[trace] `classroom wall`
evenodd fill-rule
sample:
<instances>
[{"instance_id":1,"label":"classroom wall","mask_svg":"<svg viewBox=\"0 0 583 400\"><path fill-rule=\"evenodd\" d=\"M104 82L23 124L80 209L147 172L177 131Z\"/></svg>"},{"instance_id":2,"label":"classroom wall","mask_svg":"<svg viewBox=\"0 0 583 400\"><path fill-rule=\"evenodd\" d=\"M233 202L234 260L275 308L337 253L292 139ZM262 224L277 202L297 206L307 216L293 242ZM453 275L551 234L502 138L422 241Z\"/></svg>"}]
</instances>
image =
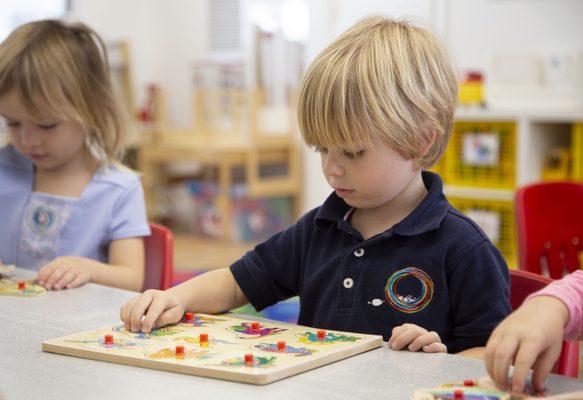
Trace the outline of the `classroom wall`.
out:
<instances>
[{"instance_id":1,"label":"classroom wall","mask_svg":"<svg viewBox=\"0 0 583 400\"><path fill-rule=\"evenodd\" d=\"M144 89L147 84L154 82L160 83L167 91L168 112L171 125L177 129L185 129L191 125L192 90L191 69L193 60L203 57L207 50L206 7L207 3L203 1L179 0L166 1L154 0L126 0L122 1L112 0L75 0L72 4L71 19L85 22L94 28L106 40L127 40L130 44L133 78L136 107L144 96Z\"/></svg>"}]
</instances>

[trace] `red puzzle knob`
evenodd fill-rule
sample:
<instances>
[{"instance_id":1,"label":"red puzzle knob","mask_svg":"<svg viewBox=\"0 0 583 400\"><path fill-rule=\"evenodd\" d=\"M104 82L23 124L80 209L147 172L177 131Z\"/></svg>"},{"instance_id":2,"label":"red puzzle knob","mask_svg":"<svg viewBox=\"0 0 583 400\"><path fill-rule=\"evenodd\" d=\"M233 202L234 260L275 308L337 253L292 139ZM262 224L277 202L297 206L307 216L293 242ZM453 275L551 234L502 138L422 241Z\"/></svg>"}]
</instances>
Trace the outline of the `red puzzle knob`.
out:
<instances>
[{"instance_id":1,"label":"red puzzle knob","mask_svg":"<svg viewBox=\"0 0 583 400\"><path fill-rule=\"evenodd\" d=\"M325 340L326 336L326 330L318 330L317 333L317 339L320 340Z\"/></svg>"},{"instance_id":2,"label":"red puzzle knob","mask_svg":"<svg viewBox=\"0 0 583 400\"><path fill-rule=\"evenodd\" d=\"M187 322L191 322L194 321L195 317L195 314L191 312L188 312L184 314L184 317Z\"/></svg>"},{"instance_id":3,"label":"red puzzle knob","mask_svg":"<svg viewBox=\"0 0 583 400\"><path fill-rule=\"evenodd\" d=\"M245 364L248 366L253 366L254 364L254 358L253 354L245 354L244 356Z\"/></svg>"},{"instance_id":4,"label":"red puzzle knob","mask_svg":"<svg viewBox=\"0 0 583 400\"><path fill-rule=\"evenodd\" d=\"M114 339L112 334L106 334L104 338L104 344L107 345L113 345L114 343Z\"/></svg>"}]
</instances>

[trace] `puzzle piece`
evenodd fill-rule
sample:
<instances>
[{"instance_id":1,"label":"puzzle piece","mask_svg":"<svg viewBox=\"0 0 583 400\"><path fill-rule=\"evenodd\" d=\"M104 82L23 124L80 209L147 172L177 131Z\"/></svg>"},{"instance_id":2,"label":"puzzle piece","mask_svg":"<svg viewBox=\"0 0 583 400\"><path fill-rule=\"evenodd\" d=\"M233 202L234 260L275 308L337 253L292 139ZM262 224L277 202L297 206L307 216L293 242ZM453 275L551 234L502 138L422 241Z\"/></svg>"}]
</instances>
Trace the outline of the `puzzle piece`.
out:
<instances>
[{"instance_id":1,"label":"puzzle piece","mask_svg":"<svg viewBox=\"0 0 583 400\"><path fill-rule=\"evenodd\" d=\"M475 381L469 380L459 383L447 383L435 388L419 390L414 393L412 400L512 400L537 400L541 399L552 400L583 399L583 392L569 393L554 395L550 393L535 393L531 386L527 386L525 394L511 394L505 391L501 391L496 388L492 380L488 377L484 377Z\"/></svg>"}]
</instances>

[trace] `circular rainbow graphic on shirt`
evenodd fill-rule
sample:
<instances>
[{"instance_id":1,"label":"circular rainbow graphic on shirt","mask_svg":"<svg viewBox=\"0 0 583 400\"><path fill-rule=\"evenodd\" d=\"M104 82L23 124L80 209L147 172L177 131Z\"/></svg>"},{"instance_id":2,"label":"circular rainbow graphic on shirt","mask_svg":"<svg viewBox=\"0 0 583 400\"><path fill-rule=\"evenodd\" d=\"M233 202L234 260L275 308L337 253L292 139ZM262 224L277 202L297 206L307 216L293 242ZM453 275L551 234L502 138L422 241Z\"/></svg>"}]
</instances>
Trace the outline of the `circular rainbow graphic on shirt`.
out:
<instances>
[{"instance_id":1,"label":"circular rainbow graphic on shirt","mask_svg":"<svg viewBox=\"0 0 583 400\"><path fill-rule=\"evenodd\" d=\"M385 287L385 293L388 303L394 308L405 313L415 313L420 311L428 305L433 297L434 289L433 283L429 276L423 271L414 267L408 267L396 272L390 276ZM398 287L400 280L409 277L417 279L421 286L420 293L416 296L409 294L405 296L398 293Z\"/></svg>"},{"instance_id":2,"label":"circular rainbow graphic on shirt","mask_svg":"<svg viewBox=\"0 0 583 400\"><path fill-rule=\"evenodd\" d=\"M30 221L31 221L33 230L41 231L45 231L49 229L53 225L55 221L55 217L54 213L50 208L43 206L39 206L33 210Z\"/></svg>"}]
</instances>

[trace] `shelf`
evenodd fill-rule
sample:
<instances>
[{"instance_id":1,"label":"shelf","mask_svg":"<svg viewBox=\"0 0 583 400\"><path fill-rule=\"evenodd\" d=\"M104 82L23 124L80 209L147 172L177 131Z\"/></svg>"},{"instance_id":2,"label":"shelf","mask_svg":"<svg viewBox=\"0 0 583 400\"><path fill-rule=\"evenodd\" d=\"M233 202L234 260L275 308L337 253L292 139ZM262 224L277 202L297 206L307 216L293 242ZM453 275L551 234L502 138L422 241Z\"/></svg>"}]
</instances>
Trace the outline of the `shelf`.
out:
<instances>
[{"instance_id":1,"label":"shelf","mask_svg":"<svg viewBox=\"0 0 583 400\"><path fill-rule=\"evenodd\" d=\"M508 189L495 189L479 187L445 185L444 190L446 196L453 197L471 199L479 199L501 201L513 201L515 193L514 190Z\"/></svg>"}]
</instances>

